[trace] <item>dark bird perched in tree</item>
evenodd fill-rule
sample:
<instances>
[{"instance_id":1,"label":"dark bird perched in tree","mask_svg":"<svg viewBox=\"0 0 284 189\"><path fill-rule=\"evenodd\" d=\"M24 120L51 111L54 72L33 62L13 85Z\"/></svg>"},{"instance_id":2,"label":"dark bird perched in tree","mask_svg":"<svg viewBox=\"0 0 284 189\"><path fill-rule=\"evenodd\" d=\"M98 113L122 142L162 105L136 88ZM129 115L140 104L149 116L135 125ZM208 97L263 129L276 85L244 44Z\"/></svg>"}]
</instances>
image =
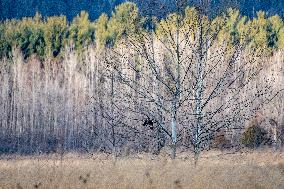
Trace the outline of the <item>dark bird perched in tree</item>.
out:
<instances>
[{"instance_id":1,"label":"dark bird perched in tree","mask_svg":"<svg viewBox=\"0 0 284 189\"><path fill-rule=\"evenodd\" d=\"M148 118L144 121L143 126L149 126L152 131L154 129L153 125L153 121L150 119Z\"/></svg>"}]
</instances>

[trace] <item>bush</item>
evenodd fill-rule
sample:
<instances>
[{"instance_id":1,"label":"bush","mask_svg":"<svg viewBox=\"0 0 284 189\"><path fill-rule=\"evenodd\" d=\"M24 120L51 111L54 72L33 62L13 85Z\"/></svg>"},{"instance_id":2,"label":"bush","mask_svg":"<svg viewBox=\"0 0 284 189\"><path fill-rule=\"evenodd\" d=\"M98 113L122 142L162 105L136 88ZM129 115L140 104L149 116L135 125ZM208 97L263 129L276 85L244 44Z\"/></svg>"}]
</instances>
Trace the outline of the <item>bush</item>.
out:
<instances>
[{"instance_id":1,"label":"bush","mask_svg":"<svg viewBox=\"0 0 284 189\"><path fill-rule=\"evenodd\" d=\"M269 139L267 136L267 132L261 127L257 125L255 125L246 129L246 130L242 135L241 139L241 143L245 146L249 148L255 148L259 147L263 144L268 144L266 143L270 140Z\"/></svg>"},{"instance_id":2,"label":"bush","mask_svg":"<svg viewBox=\"0 0 284 189\"><path fill-rule=\"evenodd\" d=\"M226 135L224 131L220 131L220 132L216 134L216 135L213 139L212 146L213 148L217 148L221 150L225 149L226 148L230 148L231 146L231 141L226 138Z\"/></svg>"}]
</instances>

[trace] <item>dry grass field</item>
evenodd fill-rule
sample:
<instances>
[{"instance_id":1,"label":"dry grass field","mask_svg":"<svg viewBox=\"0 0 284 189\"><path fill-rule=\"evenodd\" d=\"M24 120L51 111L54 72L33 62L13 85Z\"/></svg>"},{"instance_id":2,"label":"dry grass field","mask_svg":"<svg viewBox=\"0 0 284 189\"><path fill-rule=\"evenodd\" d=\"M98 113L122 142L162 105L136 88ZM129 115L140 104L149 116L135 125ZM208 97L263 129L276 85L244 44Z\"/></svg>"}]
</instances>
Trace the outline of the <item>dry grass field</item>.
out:
<instances>
[{"instance_id":1,"label":"dry grass field","mask_svg":"<svg viewBox=\"0 0 284 189\"><path fill-rule=\"evenodd\" d=\"M165 189L183 189L187 188L192 189L220 189L224 188L237 189L284 189L284 153L268 151L245 152L236 154L216 152L208 152L203 154L200 159L197 166L194 165L192 156L187 153L180 153L175 161L165 155L154 157L147 155L137 155L129 157L120 158L108 157L102 154L92 156L73 154L68 154L61 159L57 155L47 156L25 157L1 157L0 164L0 189L7 189L13 188L17 189L48 188L52 189L61 188L105 189L109 188L120 189L156 189L160 188Z\"/></svg>"}]
</instances>

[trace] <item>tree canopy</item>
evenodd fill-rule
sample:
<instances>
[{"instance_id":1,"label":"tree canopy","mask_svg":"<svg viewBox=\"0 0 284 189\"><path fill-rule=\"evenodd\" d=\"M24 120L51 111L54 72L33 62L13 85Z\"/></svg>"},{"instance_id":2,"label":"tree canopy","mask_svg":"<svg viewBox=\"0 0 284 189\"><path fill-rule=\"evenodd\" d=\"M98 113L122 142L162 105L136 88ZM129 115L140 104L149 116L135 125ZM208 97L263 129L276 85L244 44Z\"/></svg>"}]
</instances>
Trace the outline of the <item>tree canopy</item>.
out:
<instances>
[{"instance_id":1,"label":"tree canopy","mask_svg":"<svg viewBox=\"0 0 284 189\"><path fill-rule=\"evenodd\" d=\"M153 15L143 15L136 3L126 2L115 7L110 17L104 13L96 20L92 22L87 11L80 12L70 23L66 16L58 16L44 17L38 13L33 17L25 17L21 19L13 19L0 22L0 58L5 57L10 57L12 49L15 47L21 50L25 58L30 57L33 53L37 55L41 58L48 56L56 57L61 54L66 46L73 46L79 51L92 44L102 47L110 47L114 45L124 37L137 33L142 30L149 33L154 31L161 37L168 40L178 27L183 30L187 30L188 34L194 37L199 18L203 26L211 35L217 36L220 42L225 42L232 45L239 43L247 46L250 48L273 49L284 49L284 26L282 18L278 15L269 16L267 12L259 11L255 17L251 18L242 15L239 10L230 8L225 12L211 19L206 14L199 12L197 8L191 7L187 7L181 12L174 12L169 14L164 18L160 19ZM153 27L148 27L150 22Z\"/></svg>"}]
</instances>

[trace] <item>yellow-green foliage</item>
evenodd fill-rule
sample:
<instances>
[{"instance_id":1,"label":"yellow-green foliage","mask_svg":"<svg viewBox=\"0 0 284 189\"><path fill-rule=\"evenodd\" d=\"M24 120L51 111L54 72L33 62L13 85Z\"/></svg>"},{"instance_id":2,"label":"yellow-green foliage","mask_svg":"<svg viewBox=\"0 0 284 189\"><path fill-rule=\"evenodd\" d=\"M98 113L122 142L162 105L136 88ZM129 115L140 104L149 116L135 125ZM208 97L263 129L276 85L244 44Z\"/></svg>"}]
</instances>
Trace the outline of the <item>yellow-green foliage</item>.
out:
<instances>
[{"instance_id":1,"label":"yellow-green foliage","mask_svg":"<svg viewBox=\"0 0 284 189\"><path fill-rule=\"evenodd\" d=\"M46 55L50 56L51 55L55 56L59 54L61 49L64 47L63 43L66 38L66 33L68 25L65 16L57 17L50 17L46 19L48 20L43 20L40 14L36 14L34 18L24 18L21 20L9 20L2 23L0 27L1 32L0 37L1 42L0 49L0 57L2 58L3 56L10 57L11 53L13 47L17 47L22 51L24 58L28 58L33 54L39 55L38 56L43 59Z\"/></svg>"},{"instance_id":2,"label":"yellow-green foliage","mask_svg":"<svg viewBox=\"0 0 284 189\"><path fill-rule=\"evenodd\" d=\"M12 36L13 40L12 42L13 46L16 46L20 48L23 54L24 58L27 58L33 54L37 54L39 57L43 58L45 54L45 48L44 31L42 19L40 14L36 14L34 18L25 18L21 21L16 23L13 27L14 31L10 31L13 33Z\"/></svg>"},{"instance_id":3,"label":"yellow-green foliage","mask_svg":"<svg viewBox=\"0 0 284 189\"><path fill-rule=\"evenodd\" d=\"M284 46L283 46L284 44L281 38L283 38L284 37L283 28L283 22L281 18L277 15L273 16L268 18L269 25L268 26L269 37L268 35L268 46L271 47L283 48Z\"/></svg>"},{"instance_id":4,"label":"yellow-green foliage","mask_svg":"<svg viewBox=\"0 0 284 189\"><path fill-rule=\"evenodd\" d=\"M128 2L120 5L116 7L108 23L109 40L111 40L109 42L114 44L119 40L125 35L131 35L135 33L141 29L143 24L143 20L140 18L139 13L137 6L133 3Z\"/></svg>"},{"instance_id":5,"label":"yellow-green foliage","mask_svg":"<svg viewBox=\"0 0 284 189\"><path fill-rule=\"evenodd\" d=\"M11 44L11 40L8 36L7 34L9 31L8 32L9 27L8 29L8 24L6 23L1 23L0 26L0 58L7 57L11 56L11 52L12 48Z\"/></svg>"},{"instance_id":6,"label":"yellow-green foliage","mask_svg":"<svg viewBox=\"0 0 284 189\"><path fill-rule=\"evenodd\" d=\"M283 22L281 18L277 15L267 18L266 17L263 11L258 12L257 17L250 20L245 16L241 16L238 10L229 9L226 15L223 16L223 22L219 21L220 23L224 24L218 35L219 41L225 41L232 45L239 43L248 47L251 48L264 50L268 48L283 48L283 43L281 40L283 34L281 34L283 26Z\"/></svg>"},{"instance_id":7,"label":"yellow-green foliage","mask_svg":"<svg viewBox=\"0 0 284 189\"><path fill-rule=\"evenodd\" d=\"M191 28L193 32L194 31L197 29L193 29L197 27L198 23L199 14L196 9L196 8L191 7L187 7L185 10L185 14L183 22L184 24L183 28L184 27Z\"/></svg>"},{"instance_id":8,"label":"yellow-green foliage","mask_svg":"<svg viewBox=\"0 0 284 189\"><path fill-rule=\"evenodd\" d=\"M108 27L108 23L109 19L107 15L106 14L102 14L97 20L95 23L95 27L96 31L95 33L96 41L97 45L101 46L105 46L103 45L107 44L111 37L109 34Z\"/></svg>"},{"instance_id":9,"label":"yellow-green foliage","mask_svg":"<svg viewBox=\"0 0 284 189\"><path fill-rule=\"evenodd\" d=\"M135 3L126 2L116 7L110 18L104 13L94 22L90 22L88 13L83 11L69 24L64 16L58 16L42 18L40 14L36 14L34 18L24 18L20 20L11 19L0 23L0 58L7 57L11 57L13 47L21 49L25 59L35 54L41 58L58 56L64 49L66 45L73 46L80 51L91 44L95 44L101 48L105 46L113 46L125 36L140 37L139 33L152 32L152 28L157 36L165 41L175 41L177 32L187 37L193 41L201 38L214 40L216 37L219 42L224 42L230 47L237 44L241 44L246 47L262 51L267 50L280 49L284 49L284 27L283 20L278 15L267 17L264 12L258 12L257 17L250 19L245 16L242 16L238 10L230 9L224 14L211 19L199 13L196 8L188 7L184 8L182 13L172 13L163 19L159 21L154 18L145 18L140 15L137 7ZM150 31L146 28L147 24L144 20L150 20L152 26ZM201 29L203 35L199 36Z\"/></svg>"},{"instance_id":10,"label":"yellow-green foliage","mask_svg":"<svg viewBox=\"0 0 284 189\"><path fill-rule=\"evenodd\" d=\"M218 40L218 35L221 35L222 28L223 28L225 24L225 20L223 16L218 16L216 17L211 21L210 26L210 31L211 35L214 35Z\"/></svg>"},{"instance_id":11,"label":"yellow-green foliage","mask_svg":"<svg viewBox=\"0 0 284 189\"><path fill-rule=\"evenodd\" d=\"M95 41L95 29L94 24L90 22L88 13L84 11L82 11L78 16L73 19L73 21L70 26L69 31L69 36L71 44L75 45L75 47L77 50L81 50L85 47L89 45Z\"/></svg>"},{"instance_id":12,"label":"yellow-green foliage","mask_svg":"<svg viewBox=\"0 0 284 189\"><path fill-rule=\"evenodd\" d=\"M237 23L236 28L238 35L238 39L239 43L243 45L247 45L249 42L250 41L249 36L249 28L247 26L248 18L246 16L242 16L239 20L238 25Z\"/></svg>"},{"instance_id":13,"label":"yellow-green foliage","mask_svg":"<svg viewBox=\"0 0 284 189\"><path fill-rule=\"evenodd\" d=\"M175 40L175 37L177 33L184 34L189 37L190 40L194 40L198 31L202 27L203 31L208 31L208 29L209 19L205 16L200 15L197 10L196 8L189 7L185 7L184 14L173 13L168 15L166 18L161 20L157 25L157 27L156 32L158 37L165 40Z\"/></svg>"},{"instance_id":14,"label":"yellow-green foliage","mask_svg":"<svg viewBox=\"0 0 284 189\"><path fill-rule=\"evenodd\" d=\"M267 28L268 26L268 22L265 16L265 13L263 12L258 12L257 14L257 18L252 19L254 20L249 21L249 26L248 24L249 30L249 36L251 40L251 42L249 45L250 47L257 48L264 48L268 47L268 38L267 40L268 34Z\"/></svg>"},{"instance_id":15,"label":"yellow-green foliage","mask_svg":"<svg viewBox=\"0 0 284 189\"><path fill-rule=\"evenodd\" d=\"M239 32L238 30L241 19L241 17L239 11L231 9L229 9L226 15L219 19L223 26L220 30L218 36L219 41L224 41L228 43L233 45L238 42L239 42Z\"/></svg>"},{"instance_id":16,"label":"yellow-green foliage","mask_svg":"<svg viewBox=\"0 0 284 189\"><path fill-rule=\"evenodd\" d=\"M157 24L157 27L156 32L158 37L163 38L171 38L171 37L176 31L178 27L177 23L179 18L178 19L178 15L175 13L171 14L169 14L166 18L161 20L160 23Z\"/></svg>"},{"instance_id":17,"label":"yellow-green foliage","mask_svg":"<svg viewBox=\"0 0 284 189\"><path fill-rule=\"evenodd\" d=\"M141 18L137 7L135 3L126 2L116 7L114 13L113 11L112 15L110 19L106 14L102 14L96 21L95 23L96 35L96 41L99 46L112 46L116 44L123 36L129 36L134 34L137 33L142 30L143 22L142 16Z\"/></svg>"},{"instance_id":18,"label":"yellow-green foliage","mask_svg":"<svg viewBox=\"0 0 284 189\"><path fill-rule=\"evenodd\" d=\"M49 56L56 56L61 52L64 47L64 46L66 43L66 36L68 27L66 17L64 16L57 17L55 16L53 17L51 17L47 18L44 28L44 36L46 44L46 55Z\"/></svg>"},{"instance_id":19,"label":"yellow-green foliage","mask_svg":"<svg viewBox=\"0 0 284 189\"><path fill-rule=\"evenodd\" d=\"M283 27L279 30L278 39L277 45L280 49L284 49L284 27Z\"/></svg>"}]
</instances>

